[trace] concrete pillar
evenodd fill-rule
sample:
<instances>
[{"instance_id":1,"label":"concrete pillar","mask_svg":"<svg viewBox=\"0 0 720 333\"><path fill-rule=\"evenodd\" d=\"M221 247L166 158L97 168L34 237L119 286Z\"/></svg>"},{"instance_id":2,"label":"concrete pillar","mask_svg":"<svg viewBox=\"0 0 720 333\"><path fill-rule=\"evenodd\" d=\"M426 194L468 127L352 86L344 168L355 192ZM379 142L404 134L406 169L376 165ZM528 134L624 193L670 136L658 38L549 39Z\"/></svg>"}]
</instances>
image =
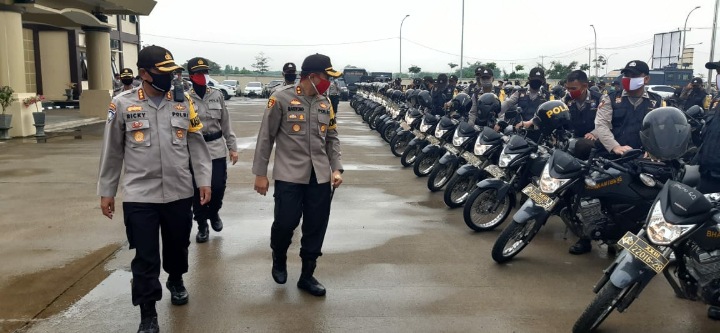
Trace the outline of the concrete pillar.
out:
<instances>
[{"instance_id":1,"label":"concrete pillar","mask_svg":"<svg viewBox=\"0 0 720 333\"><path fill-rule=\"evenodd\" d=\"M99 117L102 118L107 116L107 109L111 100L113 87L112 82L110 35L110 28L84 27L86 45L88 72L88 90L84 90L80 97L80 113L85 116ZM107 17L105 16L105 22L107 22Z\"/></svg>"},{"instance_id":2,"label":"concrete pillar","mask_svg":"<svg viewBox=\"0 0 720 333\"><path fill-rule=\"evenodd\" d=\"M22 23L20 9L16 7L5 5L0 2L0 85L6 85L12 87L17 93L26 93L26 87L23 38Z\"/></svg>"}]
</instances>

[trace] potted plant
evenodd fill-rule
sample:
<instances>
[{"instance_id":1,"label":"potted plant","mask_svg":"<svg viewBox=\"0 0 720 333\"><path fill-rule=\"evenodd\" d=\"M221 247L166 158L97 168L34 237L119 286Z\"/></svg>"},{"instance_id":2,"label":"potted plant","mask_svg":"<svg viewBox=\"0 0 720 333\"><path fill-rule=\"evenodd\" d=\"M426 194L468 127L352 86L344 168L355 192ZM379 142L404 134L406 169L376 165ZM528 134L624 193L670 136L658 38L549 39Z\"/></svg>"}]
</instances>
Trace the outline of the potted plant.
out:
<instances>
[{"instance_id":1,"label":"potted plant","mask_svg":"<svg viewBox=\"0 0 720 333\"><path fill-rule=\"evenodd\" d=\"M37 104L42 102L46 98L42 95L36 95L23 99L23 104L27 109L34 104L36 111L32 113L34 121L34 125L36 128L36 136L45 136L44 130L45 122L45 114L40 108L39 110Z\"/></svg>"},{"instance_id":2,"label":"potted plant","mask_svg":"<svg viewBox=\"0 0 720 333\"><path fill-rule=\"evenodd\" d=\"M0 139L4 140L9 139L8 131L11 127L12 114L6 114L6 109L14 102L18 100L14 96L14 91L11 87L7 86L2 86L0 89L0 105L2 108L2 112L0 115Z\"/></svg>"},{"instance_id":3,"label":"potted plant","mask_svg":"<svg viewBox=\"0 0 720 333\"><path fill-rule=\"evenodd\" d=\"M66 84L67 88L65 90L65 94L63 94L67 97L67 101L71 101L73 98L73 90L75 89L76 85L76 83L70 82Z\"/></svg>"}]
</instances>

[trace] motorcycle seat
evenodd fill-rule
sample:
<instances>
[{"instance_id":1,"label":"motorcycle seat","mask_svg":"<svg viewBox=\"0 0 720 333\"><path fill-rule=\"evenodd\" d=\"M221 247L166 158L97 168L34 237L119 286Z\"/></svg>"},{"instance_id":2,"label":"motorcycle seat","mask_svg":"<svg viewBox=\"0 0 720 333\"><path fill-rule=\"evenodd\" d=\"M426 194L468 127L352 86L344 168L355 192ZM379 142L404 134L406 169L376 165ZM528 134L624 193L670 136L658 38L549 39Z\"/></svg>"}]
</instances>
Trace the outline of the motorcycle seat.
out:
<instances>
[{"instance_id":1,"label":"motorcycle seat","mask_svg":"<svg viewBox=\"0 0 720 333\"><path fill-rule=\"evenodd\" d=\"M685 168L685 172L683 176L682 183L692 187L697 187L699 184L700 179L700 175L699 166L697 165L686 165Z\"/></svg>"}]
</instances>

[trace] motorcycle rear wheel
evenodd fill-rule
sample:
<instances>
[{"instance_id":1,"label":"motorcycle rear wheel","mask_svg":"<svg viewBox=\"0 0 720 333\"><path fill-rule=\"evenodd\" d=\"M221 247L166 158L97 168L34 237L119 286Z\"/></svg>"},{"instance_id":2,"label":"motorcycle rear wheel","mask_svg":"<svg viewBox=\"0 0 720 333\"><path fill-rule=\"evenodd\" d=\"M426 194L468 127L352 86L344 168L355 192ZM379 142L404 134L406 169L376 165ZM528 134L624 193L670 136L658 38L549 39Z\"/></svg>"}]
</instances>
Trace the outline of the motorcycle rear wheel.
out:
<instances>
[{"instance_id":1,"label":"motorcycle rear wheel","mask_svg":"<svg viewBox=\"0 0 720 333\"><path fill-rule=\"evenodd\" d=\"M536 227L538 222L534 219L531 219L522 224L512 221L501 233L493 246L491 254L494 261L501 264L510 261L526 247L538 232L540 226Z\"/></svg>"},{"instance_id":2,"label":"motorcycle rear wheel","mask_svg":"<svg viewBox=\"0 0 720 333\"><path fill-rule=\"evenodd\" d=\"M575 323L572 332L575 333L582 333L591 332L597 329L604 320L610 315L617 305L624 297L629 288L622 289L617 287L610 282L607 282L600 290L593 301L588 306Z\"/></svg>"},{"instance_id":3,"label":"motorcycle rear wheel","mask_svg":"<svg viewBox=\"0 0 720 333\"><path fill-rule=\"evenodd\" d=\"M497 193L497 189L491 188L478 188L471 193L464 207L463 213L464 221L469 228L475 231L489 231L494 229L506 220L510 212L510 197L511 193L509 192L503 197L501 202L496 210L490 211L494 205L498 204Z\"/></svg>"}]
</instances>

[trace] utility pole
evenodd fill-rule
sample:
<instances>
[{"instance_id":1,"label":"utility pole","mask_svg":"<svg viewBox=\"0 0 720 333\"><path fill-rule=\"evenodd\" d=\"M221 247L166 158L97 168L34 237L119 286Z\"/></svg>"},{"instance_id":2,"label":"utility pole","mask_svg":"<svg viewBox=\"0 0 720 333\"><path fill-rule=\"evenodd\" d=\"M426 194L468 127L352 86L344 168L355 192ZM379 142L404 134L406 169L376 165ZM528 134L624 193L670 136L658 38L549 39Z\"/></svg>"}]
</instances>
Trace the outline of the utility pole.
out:
<instances>
[{"instance_id":1,"label":"utility pole","mask_svg":"<svg viewBox=\"0 0 720 333\"><path fill-rule=\"evenodd\" d=\"M588 72L588 76L592 75L591 74L591 56L592 48L589 47L587 48L588 52L588 67L589 65Z\"/></svg>"},{"instance_id":2,"label":"utility pole","mask_svg":"<svg viewBox=\"0 0 720 333\"><path fill-rule=\"evenodd\" d=\"M593 28L594 36L594 40L595 58L595 75L597 81L598 75L598 65L597 46L597 37L596 30L594 26L595 25L589 25Z\"/></svg>"},{"instance_id":3,"label":"utility pole","mask_svg":"<svg viewBox=\"0 0 720 333\"><path fill-rule=\"evenodd\" d=\"M405 19L411 15L408 14L402 19L400 27L399 48L399 77L402 77L402 27Z\"/></svg>"},{"instance_id":4,"label":"utility pole","mask_svg":"<svg viewBox=\"0 0 720 333\"><path fill-rule=\"evenodd\" d=\"M541 59L541 66L544 68L542 69L546 68L544 66L544 58L548 57L543 55L542 55L538 57L542 58Z\"/></svg>"},{"instance_id":5,"label":"utility pole","mask_svg":"<svg viewBox=\"0 0 720 333\"><path fill-rule=\"evenodd\" d=\"M463 76L463 65L464 37L464 5L465 1L463 0L462 3L461 25L461 42L460 67L459 80L461 80Z\"/></svg>"},{"instance_id":6,"label":"utility pole","mask_svg":"<svg viewBox=\"0 0 720 333\"><path fill-rule=\"evenodd\" d=\"M714 8L714 13L713 26L711 46L710 55L710 62L714 62L714 56L716 36L717 26L718 12L718 8L720 4L720 0L716 0ZM712 69L708 70L707 90L710 91L711 82L712 78Z\"/></svg>"}]
</instances>

